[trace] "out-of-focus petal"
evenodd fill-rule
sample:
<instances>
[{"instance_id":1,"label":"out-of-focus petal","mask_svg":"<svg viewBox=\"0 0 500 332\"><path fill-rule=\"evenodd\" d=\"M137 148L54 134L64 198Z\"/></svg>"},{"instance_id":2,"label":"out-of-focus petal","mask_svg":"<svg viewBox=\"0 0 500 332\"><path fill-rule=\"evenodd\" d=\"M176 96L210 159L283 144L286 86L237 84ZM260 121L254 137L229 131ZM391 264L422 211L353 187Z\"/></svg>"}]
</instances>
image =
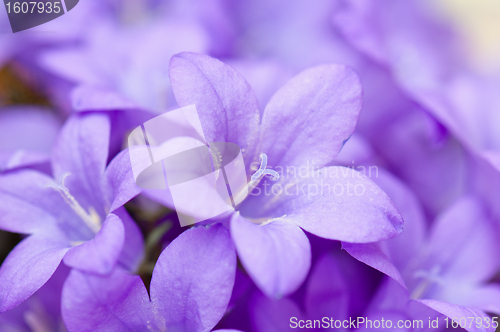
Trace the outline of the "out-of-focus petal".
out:
<instances>
[{"instance_id":1,"label":"out-of-focus petal","mask_svg":"<svg viewBox=\"0 0 500 332\"><path fill-rule=\"evenodd\" d=\"M487 314L482 311L478 309L465 307L435 300L416 300L423 304L452 319L454 318L459 321L456 322L460 324L460 318L466 318L467 322L464 328L466 331L473 332L494 332L496 329L492 326L491 319ZM482 324L478 324L479 326L476 325L476 318L483 320ZM469 317L473 318L473 324L468 324L470 321ZM486 327L488 320L490 327ZM463 325L463 319L462 322ZM451 327L451 321L450 324Z\"/></svg>"},{"instance_id":2,"label":"out-of-focus petal","mask_svg":"<svg viewBox=\"0 0 500 332\"><path fill-rule=\"evenodd\" d=\"M243 265L254 281L263 292L272 298L280 298L293 292L302 284L308 273L311 263L311 250L309 241L303 231L295 225L277 219L266 225L255 224L236 213L231 220L231 235L234 240L239 257Z\"/></svg>"},{"instance_id":3,"label":"out-of-focus petal","mask_svg":"<svg viewBox=\"0 0 500 332\"><path fill-rule=\"evenodd\" d=\"M46 109L30 106L11 106L0 111L0 170L5 170L48 162L50 158L50 153L61 125L61 121L55 115Z\"/></svg>"},{"instance_id":4,"label":"out-of-focus petal","mask_svg":"<svg viewBox=\"0 0 500 332\"><path fill-rule=\"evenodd\" d=\"M361 109L362 93L361 85L358 77L349 67L338 65L325 65L308 69L291 79L271 98L264 111L259 151L268 155L268 165L273 166L300 166L308 163L314 167L319 167L325 165L336 157L344 143L353 132Z\"/></svg>"},{"instance_id":5,"label":"out-of-focus petal","mask_svg":"<svg viewBox=\"0 0 500 332\"><path fill-rule=\"evenodd\" d=\"M160 329L186 331L206 331L212 329L222 317L225 312L230 299L234 281L236 265L236 257L234 247L228 231L220 223L209 227L195 227L183 233L166 248L160 256L155 267L151 283L151 298Z\"/></svg>"},{"instance_id":6,"label":"out-of-focus petal","mask_svg":"<svg viewBox=\"0 0 500 332\"><path fill-rule=\"evenodd\" d=\"M64 258L64 263L69 266L80 270L98 274L107 274L111 272L115 266L124 245L125 232L123 224L119 217L113 214L109 214L99 231L92 240L83 243L70 249Z\"/></svg>"},{"instance_id":7,"label":"out-of-focus petal","mask_svg":"<svg viewBox=\"0 0 500 332\"><path fill-rule=\"evenodd\" d=\"M297 328L299 325L295 325L300 320L307 319L301 311L298 305L292 300L288 298L284 298L279 300L273 300L261 294L256 294L250 301L250 311L255 332L279 332L291 330L294 331L293 327Z\"/></svg>"},{"instance_id":8,"label":"out-of-focus petal","mask_svg":"<svg viewBox=\"0 0 500 332\"><path fill-rule=\"evenodd\" d=\"M74 89L71 94L72 107L76 111L94 111L131 110L138 110L140 106L114 91L101 87L96 87L89 85L82 85Z\"/></svg>"},{"instance_id":9,"label":"out-of-focus petal","mask_svg":"<svg viewBox=\"0 0 500 332\"><path fill-rule=\"evenodd\" d=\"M483 209L480 201L473 197L466 197L462 198L441 214L431 232L429 242L428 267L441 266L440 274L449 280L445 283L465 281L468 283L483 282L492 277L498 270L500 262L491 256L491 253L500 251L500 244L498 240L497 228Z\"/></svg>"},{"instance_id":10,"label":"out-of-focus petal","mask_svg":"<svg viewBox=\"0 0 500 332\"><path fill-rule=\"evenodd\" d=\"M473 307L478 308L486 312L494 313L500 315L500 284L489 284L484 286L476 288L472 292L467 294L467 299L464 299L463 304L469 307Z\"/></svg>"},{"instance_id":11,"label":"out-of-focus petal","mask_svg":"<svg viewBox=\"0 0 500 332\"><path fill-rule=\"evenodd\" d=\"M8 310L19 304L28 298L47 282L59 265L63 257L68 250L67 243L62 242L33 235L24 240L14 248L5 260L0 268L0 313Z\"/></svg>"},{"instance_id":12,"label":"out-of-focus petal","mask_svg":"<svg viewBox=\"0 0 500 332\"><path fill-rule=\"evenodd\" d=\"M307 285L305 302L307 313L311 319L321 319L324 317L331 317L335 319L342 320L346 319L348 315L349 293L344 278L341 273L341 267L331 255L326 254L316 262Z\"/></svg>"}]
</instances>

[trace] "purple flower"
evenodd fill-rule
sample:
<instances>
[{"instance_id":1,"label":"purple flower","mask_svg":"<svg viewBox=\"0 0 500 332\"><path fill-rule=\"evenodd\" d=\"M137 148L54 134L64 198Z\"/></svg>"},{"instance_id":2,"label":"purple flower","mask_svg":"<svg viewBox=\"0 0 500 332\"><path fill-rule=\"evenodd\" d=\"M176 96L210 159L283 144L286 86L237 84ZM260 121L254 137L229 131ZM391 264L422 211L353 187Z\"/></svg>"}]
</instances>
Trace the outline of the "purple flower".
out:
<instances>
[{"instance_id":1,"label":"purple flower","mask_svg":"<svg viewBox=\"0 0 500 332\"><path fill-rule=\"evenodd\" d=\"M335 16L336 25L350 43L360 52L380 64L387 67L395 83L411 98L420 104L446 127L467 148L489 162L499 170L500 166L500 140L497 133L498 114L497 110L500 104L498 95L499 81L496 75L486 75L475 70L471 66L458 46L460 42L456 32L429 14L430 8L426 8L422 2L408 1L403 4L397 1L387 0L375 3L368 1L346 1L343 7Z\"/></svg>"},{"instance_id":2,"label":"purple flower","mask_svg":"<svg viewBox=\"0 0 500 332\"><path fill-rule=\"evenodd\" d=\"M449 317L469 317L463 312L471 311L469 316L486 317L485 311L499 314L500 308L499 297L500 289L498 285L488 283L498 270L500 265L491 255L492 252L498 252L499 248L496 226L486 213L480 201L473 197L464 197L458 200L449 208L441 213L430 229L428 229L418 202L409 189L393 178L384 176L379 179L380 184L395 201L400 208L405 220L405 232L396 238L371 244L356 244L344 243L343 248L359 260L386 274L398 282L406 294L406 299L418 302ZM468 328L467 331L480 331L480 329Z\"/></svg>"},{"instance_id":3,"label":"purple flower","mask_svg":"<svg viewBox=\"0 0 500 332\"><path fill-rule=\"evenodd\" d=\"M280 297L297 289L306 276L310 265L310 245L302 229L325 238L355 242L371 242L392 237L401 232L402 222L401 217L388 198L371 180L349 168L335 167L321 168L335 158L342 146L354 129L360 109L361 87L355 74L347 66L329 65L312 68L303 72L291 80L275 94L267 105L261 121L259 107L254 93L242 77L230 67L210 57L191 53L182 53L171 58L170 77L176 100L180 106L196 104L207 142L233 142L241 147L248 173L253 173L251 166L261 155L266 157L268 168L281 170L278 183L282 188L293 186L293 195L250 194L231 217L230 228L238 254L245 268L259 287L269 296ZM335 187L357 186L364 189L363 194L355 195L307 192L307 188L323 186ZM257 192L263 193L271 182L269 177L251 178L251 184ZM306 168L306 175L300 178L282 171L287 168L292 169ZM172 203L163 192L156 194L156 199L172 207ZM204 204L210 205L210 196Z\"/></svg>"},{"instance_id":4,"label":"purple flower","mask_svg":"<svg viewBox=\"0 0 500 332\"><path fill-rule=\"evenodd\" d=\"M64 285L62 303L62 312L65 323L70 331L104 331L109 332L118 331L209 331L215 326L225 313L231 295L236 269L236 258L232 241L228 231L220 223L207 227L195 227L183 233L167 246L158 259L153 274L149 294L139 276L130 275L118 267L108 276L100 276L89 273L73 270Z\"/></svg>"},{"instance_id":5,"label":"purple flower","mask_svg":"<svg viewBox=\"0 0 500 332\"><path fill-rule=\"evenodd\" d=\"M402 328L406 324L405 331L449 331L452 326L451 320L448 319L448 329L446 326L445 316L416 301L409 300L406 291L397 282L389 278L385 278L382 282L372 299L367 310L363 315L365 321L357 331L372 331L373 327L374 321L378 320L380 325L383 319L386 331L389 324L391 324L393 329L397 328L399 323ZM474 315L481 318L490 319L487 315L478 311L470 308L468 311L456 311L454 317L470 317Z\"/></svg>"},{"instance_id":6,"label":"purple flower","mask_svg":"<svg viewBox=\"0 0 500 332\"><path fill-rule=\"evenodd\" d=\"M0 268L0 312L8 310L25 300L40 288L52 275L63 259L69 267L100 274L110 273L117 263L128 270L134 270L142 259L143 241L140 231L122 206L141 191L136 186L131 175L127 150L120 153L106 167L110 137L110 120L106 114L82 114L70 117L62 129L54 147L51 160L54 179L42 173L32 170L22 170L12 171L0 176L0 229L30 235L14 248Z\"/></svg>"}]
</instances>

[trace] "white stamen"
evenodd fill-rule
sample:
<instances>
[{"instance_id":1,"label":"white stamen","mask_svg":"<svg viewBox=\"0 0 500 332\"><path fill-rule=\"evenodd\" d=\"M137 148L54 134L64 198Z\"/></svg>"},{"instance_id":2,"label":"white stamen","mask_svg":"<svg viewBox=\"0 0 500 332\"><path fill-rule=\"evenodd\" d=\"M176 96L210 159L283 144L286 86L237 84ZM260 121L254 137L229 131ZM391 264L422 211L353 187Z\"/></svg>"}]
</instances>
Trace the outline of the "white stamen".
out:
<instances>
[{"instance_id":1,"label":"white stamen","mask_svg":"<svg viewBox=\"0 0 500 332\"><path fill-rule=\"evenodd\" d=\"M65 179L71 174L67 173L62 176L62 185L52 186L47 187L57 190L65 201L73 210L85 223L96 235L98 233L101 227L101 221L100 217L94 208L91 206L87 212L74 197L70 193L68 188L64 185Z\"/></svg>"}]
</instances>

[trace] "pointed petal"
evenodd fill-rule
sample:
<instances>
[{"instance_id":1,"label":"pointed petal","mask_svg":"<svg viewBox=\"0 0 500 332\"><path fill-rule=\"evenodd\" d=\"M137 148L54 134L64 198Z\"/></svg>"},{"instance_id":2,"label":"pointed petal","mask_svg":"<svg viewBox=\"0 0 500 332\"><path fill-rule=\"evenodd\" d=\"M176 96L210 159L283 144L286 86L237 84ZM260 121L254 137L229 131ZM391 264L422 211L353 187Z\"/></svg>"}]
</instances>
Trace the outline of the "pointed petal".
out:
<instances>
[{"instance_id":1,"label":"pointed petal","mask_svg":"<svg viewBox=\"0 0 500 332\"><path fill-rule=\"evenodd\" d=\"M155 267L151 283L151 298L154 308L162 322L159 327L167 330L182 331L207 331L214 327L224 314L230 299L235 277L236 263L236 257L233 245L228 231L220 223L209 227L195 227L184 232L169 245L160 256Z\"/></svg>"},{"instance_id":2,"label":"pointed petal","mask_svg":"<svg viewBox=\"0 0 500 332\"><path fill-rule=\"evenodd\" d=\"M124 226L120 218L113 214L109 214L100 230L93 239L70 249L64 258L64 263L69 266L80 270L98 274L107 274L111 272L115 266L124 245Z\"/></svg>"},{"instance_id":3,"label":"pointed petal","mask_svg":"<svg viewBox=\"0 0 500 332\"><path fill-rule=\"evenodd\" d=\"M308 273L311 262L311 250L309 241L303 231L297 226L278 219L264 226L255 224L243 217L239 213L234 215L231 221L231 234L234 240L240 260L254 281L262 291L270 297L280 298L293 292L302 284Z\"/></svg>"},{"instance_id":4,"label":"pointed petal","mask_svg":"<svg viewBox=\"0 0 500 332\"><path fill-rule=\"evenodd\" d=\"M452 319L457 319L460 324L460 318L473 318L474 324L465 324L465 330L471 332L493 332L496 330L493 326L487 327L487 321L492 325L491 318L487 314L480 310L473 308L465 307L435 300L415 300L421 303ZM477 318L478 318L484 321L478 328L475 323ZM468 319L467 322L471 322Z\"/></svg>"},{"instance_id":5,"label":"pointed petal","mask_svg":"<svg viewBox=\"0 0 500 332\"><path fill-rule=\"evenodd\" d=\"M92 207L98 212L103 215L102 207L103 203L102 201L101 178L104 173L107 161L110 136L110 121L107 115L102 113L91 113L87 114L79 114L71 116L64 125L58 138L53 151L52 156L53 173L57 181L61 181L65 174L70 174L65 180L65 184L68 188L70 192L85 209Z\"/></svg>"},{"instance_id":6,"label":"pointed petal","mask_svg":"<svg viewBox=\"0 0 500 332\"><path fill-rule=\"evenodd\" d=\"M334 166L307 172L300 171L294 175L282 176L279 182L264 190L258 187L242 208L245 213L260 212L258 217L278 217L295 224L307 231L324 238L355 243L373 242L394 237L402 232L402 217L389 198L376 184L363 174L350 168Z\"/></svg>"},{"instance_id":7,"label":"pointed petal","mask_svg":"<svg viewBox=\"0 0 500 332\"><path fill-rule=\"evenodd\" d=\"M65 243L51 240L34 235L27 238L16 246L7 257L0 268L0 312L3 312L16 306L28 298L47 282L59 265L63 257L68 250Z\"/></svg>"},{"instance_id":8,"label":"pointed petal","mask_svg":"<svg viewBox=\"0 0 500 332\"><path fill-rule=\"evenodd\" d=\"M392 278L405 288L406 286L401 274L411 260L416 258L420 253L422 247L426 229L426 225L422 209L418 200L411 190L405 185L397 179L385 171L381 171L375 181L389 196L403 216L405 222L404 227L404 232L398 236L391 239L375 243L363 244L343 243L343 248L352 256L362 262L384 273Z\"/></svg>"},{"instance_id":9,"label":"pointed petal","mask_svg":"<svg viewBox=\"0 0 500 332\"><path fill-rule=\"evenodd\" d=\"M354 130L361 108L361 85L358 77L349 67L338 65L326 65L307 69L289 81L272 97L264 112L260 146L260 151L268 155L268 165L273 166L286 166L291 165L298 166L310 164L317 168L325 165L336 157L345 141L349 138Z\"/></svg>"},{"instance_id":10,"label":"pointed petal","mask_svg":"<svg viewBox=\"0 0 500 332\"><path fill-rule=\"evenodd\" d=\"M384 246L380 243L371 243L361 244L342 242L342 249L346 250L351 256L385 274L397 281L400 285L406 289L407 287L399 271L388 256L387 252L384 250Z\"/></svg>"},{"instance_id":11,"label":"pointed petal","mask_svg":"<svg viewBox=\"0 0 500 332\"><path fill-rule=\"evenodd\" d=\"M152 310L147 291L140 277L128 274L120 269L116 269L108 276L99 276L85 273L73 269L64 285L62 297L62 313L64 321L69 330L77 332L97 331L101 332L142 331L151 331L148 327L152 321Z\"/></svg>"},{"instance_id":12,"label":"pointed petal","mask_svg":"<svg viewBox=\"0 0 500 332\"><path fill-rule=\"evenodd\" d=\"M103 179L103 188L105 191L106 200L109 208L109 212L113 212L118 208L122 206L141 192L141 188L137 186L133 176L129 153L128 149L121 152L112 160L106 169L104 178Z\"/></svg>"},{"instance_id":13,"label":"pointed petal","mask_svg":"<svg viewBox=\"0 0 500 332\"><path fill-rule=\"evenodd\" d=\"M401 213L404 220L404 231L398 236L384 242L392 262L398 269L403 270L411 259L416 257L421 251L427 231L427 224L421 204L417 197L406 184L396 178L388 172L382 170L374 180L377 185L390 197L396 207Z\"/></svg>"},{"instance_id":14,"label":"pointed petal","mask_svg":"<svg viewBox=\"0 0 500 332\"><path fill-rule=\"evenodd\" d=\"M169 71L172 88L177 102L181 107L195 104L202 124L204 134L207 142L231 142L236 144L243 150L243 154L247 167L254 157L255 149L259 135L259 105L255 94L243 77L232 68L216 59L204 55L184 52L172 57Z\"/></svg>"}]
</instances>

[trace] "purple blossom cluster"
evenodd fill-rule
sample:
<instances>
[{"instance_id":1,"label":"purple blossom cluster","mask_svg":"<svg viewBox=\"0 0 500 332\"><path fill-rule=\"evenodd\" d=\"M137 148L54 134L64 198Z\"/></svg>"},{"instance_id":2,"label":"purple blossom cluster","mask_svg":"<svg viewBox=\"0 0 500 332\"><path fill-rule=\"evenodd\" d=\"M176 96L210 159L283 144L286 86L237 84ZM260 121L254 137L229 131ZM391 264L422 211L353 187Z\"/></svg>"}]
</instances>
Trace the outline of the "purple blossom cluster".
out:
<instances>
[{"instance_id":1,"label":"purple blossom cluster","mask_svg":"<svg viewBox=\"0 0 500 332\"><path fill-rule=\"evenodd\" d=\"M7 15L0 12L0 260L0 332L166 331L171 332L223 331L274 332L302 330L378 331L495 331L499 324L500 302L500 72L479 70L464 49L464 36L424 0L208 0L81 0L75 8L57 19L23 32L10 34ZM133 129L163 113L194 104L207 142L235 143L241 150L250 193L230 211L187 227L181 228L170 189L141 189L134 178L127 138ZM184 202L186 216L210 209L216 199L208 194L203 200ZM182 140L171 143L182 149Z\"/></svg>"}]
</instances>

